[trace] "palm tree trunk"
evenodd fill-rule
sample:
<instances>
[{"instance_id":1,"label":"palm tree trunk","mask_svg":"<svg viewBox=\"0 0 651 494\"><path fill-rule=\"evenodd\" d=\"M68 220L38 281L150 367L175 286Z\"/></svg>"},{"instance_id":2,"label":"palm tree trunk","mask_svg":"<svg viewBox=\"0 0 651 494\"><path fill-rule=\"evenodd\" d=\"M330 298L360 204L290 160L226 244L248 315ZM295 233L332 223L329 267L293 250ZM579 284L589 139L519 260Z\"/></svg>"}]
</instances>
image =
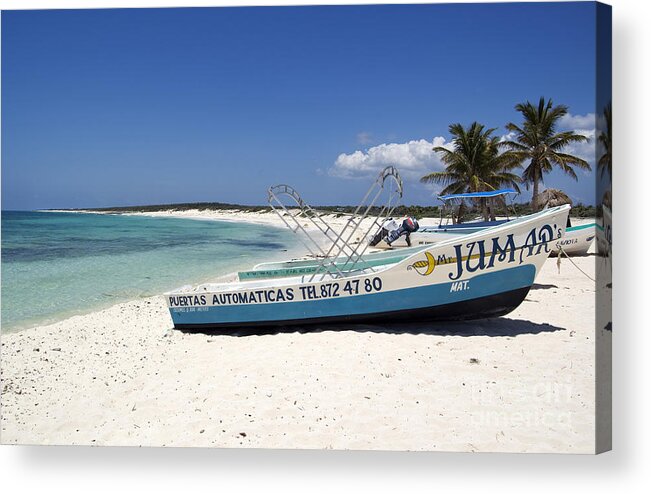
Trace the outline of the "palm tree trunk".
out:
<instances>
[{"instance_id":1,"label":"palm tree trunk","mask_svg":"<svg viewBox=\"0 0 651 494\"><path fill-rule=\"evenodd\" d=\"M487 200L486 198L482 198L480 199L481 203L482 214L484 221L488 221L489 220L488 209Z\"/></svg>"},{"instance_id":2,"label":"palm tree trunk","mask_svg":"<svg viewBox=\"0 0 651 494\"><path fill-rule=\"evenodd\" d=\"M538 173L536 172L534 176L535 177L533 183L533 188L532 207L534 213L538 210L538 200L539 188Z\"/></svg>"},{"instance_id":3,"label":"palm tree trunk","mask_svg":"<svg viewBox=\"0 0 651 494\"><path fill-rule=\"evenodd\" d=\"M458 209L456 221L453 222L460 225L463 221L463 217L465 213L465 209L464 204L462 201Z\"/></svg>"}]
</instances>

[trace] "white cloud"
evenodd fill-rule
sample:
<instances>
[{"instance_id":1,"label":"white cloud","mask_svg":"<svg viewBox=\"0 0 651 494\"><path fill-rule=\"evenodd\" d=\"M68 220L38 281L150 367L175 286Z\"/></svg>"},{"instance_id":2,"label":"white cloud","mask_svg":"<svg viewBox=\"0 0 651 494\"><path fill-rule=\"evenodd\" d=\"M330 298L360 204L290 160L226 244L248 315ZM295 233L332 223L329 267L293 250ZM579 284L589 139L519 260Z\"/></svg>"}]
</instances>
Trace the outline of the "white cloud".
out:
<instances>
[{"instance_id":1,"label":"white cloud","mask_svg":"<svg viewBox=\"0 0 651 494\"><path fill-rule=\"evenodd\" d=\"M363 151L358 150L349 154L343 153L339 155L334 164L327 172L332 176L346 178L372 177L385 167L391 165L396 166L405 180L415 181L430 172L443 170L444 166L441 161L439 153L433 152L433 147L440 146L452 149L452 143L448 142L442 137L435 137L431 142L424 139L414 140L404 143L386 143L375 146Z\"/></svg>"},{"instance_id":2,"label":"white cloud","mask_svg":"<svg viewBox=\"0 0 651 494\"><path fill-rule=\"evenodd\" d=\"M508 132L508 133L501 136L500 135L499 141L502 142L508 141L512 141L516 139L516 133L514 132Z\"/></svg>"},{"instance_id":3,"label":"white cloud","mask_svg":"<svg viewBox=\"0 0 651 494\"><path fill-rule=\"evenodd\" d=\"M393 165L397 167L401 175L406 182L416 182L423 176L431 172L444 170L445 166L441 161L440 153L433 152L433 147L440 146L453 150L453 143L438 135L431 141L423 139L409 141L402 143L383 143L365 150L357 150L351 153L343 153L339 155L334 163L327 171L330 176L348 179L361 178L373 178L386 166ZM595 128L598 120L593 113L583 115L566 115L561 121L560 126L562 130L571 130L589 138L589 142L572 143L564 148L562 152L580 157L588 162L594 173L597 141ZM500 141L511 140L515 138L515 133L507 133L500 136ZM576 172L588 176L593 172L581 171ZM361 135L367 133L359 133L358 141ZM436 188L429 184L430 189Z\"/></svg>"},{"instance_id":4,"label":"white cloud","mask_svg":"<svg viewBox=\"0 0 651 494\"><path fill-rule=\"evenodd\" d=\"M589 138L588 142L572 143L562 149L562 153L573 155L583 159L589 163L594 172L595 160L595 148L596 144L595 133L595 128L590 129L572 129L577 134L583 135ZM583 175L588 175L592 172L582 171Z\"/></svg>"},{"instance_id":5,"label":"white cloud","mask_svg":"<svg viewBox=\"0 0 651 494\"><path fill-rule=\"evenodd\" d=\"M356 137L357 141L359 144L364 145L369 144L373 142L373 138L372 133L364 131L358 133Z\"/></svg>"},{"instance_id":6,"label":"white cloud","mask_svg":"<svg viewBox=\"0 0 651 494\"><path fill-rule=\"evenodd\" d=\"M559 126L563 129L570 130L585 129L594 129L596 125L596 118L594 113L590 113L583 115L573 115L570 113L568 113L559 119Z\"/></svg>"}]
</instances>

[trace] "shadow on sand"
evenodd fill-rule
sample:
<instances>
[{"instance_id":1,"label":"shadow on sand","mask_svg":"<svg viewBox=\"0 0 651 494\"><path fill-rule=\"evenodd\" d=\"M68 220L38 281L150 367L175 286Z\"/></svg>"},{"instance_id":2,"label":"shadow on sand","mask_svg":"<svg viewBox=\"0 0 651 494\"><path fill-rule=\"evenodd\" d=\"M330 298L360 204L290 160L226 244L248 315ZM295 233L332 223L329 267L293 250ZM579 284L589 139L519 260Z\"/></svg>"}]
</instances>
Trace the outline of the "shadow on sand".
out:
<instances>
[{"instance_id":1,"label":"shadow on sand","mask_svg":"<svg viewBox=\"0 0 651 494\"><path fill-rule=\"evenodd\" d=\"M424 322L387 323L382 325L345 323L339 324L316 324L312 326L257 327L251 328L231 328L215 330L179 330L185 333L194 334L198 333L210 336L220 335L238 337L299 333L299 334L318 333L329 331L353 331L361 333L407 334L418 335L457 336L474 336L513 337L518 335L546 333L565 330L566 329L548 324L540 324L521 319L493 318L473 321L428 323Z\"/></svg>"},{"instance_id":2,"label":"shadow on sand","mask_svg":"<svg viewBox=\"0 0 651 494\"><path fill-rule=\"evenodd\" d=\"M543 289L547 289L558 288L558 286L553 284L540 284L534 283L531 288L531 290Z\"/></svg>"}]
</instances>

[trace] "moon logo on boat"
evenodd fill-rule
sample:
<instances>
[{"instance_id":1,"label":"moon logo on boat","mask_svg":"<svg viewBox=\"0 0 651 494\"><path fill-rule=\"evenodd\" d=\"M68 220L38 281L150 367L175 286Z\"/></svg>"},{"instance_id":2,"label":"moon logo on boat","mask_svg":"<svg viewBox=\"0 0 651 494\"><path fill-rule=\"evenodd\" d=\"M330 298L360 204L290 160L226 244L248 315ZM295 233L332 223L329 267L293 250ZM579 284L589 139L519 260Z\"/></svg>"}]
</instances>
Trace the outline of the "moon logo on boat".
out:
<instances>
[{"instance_id":1,"label":"moon logo on boat","mask_svg":"<svg viewBox=\"0 0 651 494\"><path fill-rule=\"evenodd\" d=\"M423 276L427 276L432 273L436 265L436 261L433 255L429 252L425 252L426 260L420 260L415 262L407 267L407 271L413 269L419 274Z\"/></svg>"}]
</instances>

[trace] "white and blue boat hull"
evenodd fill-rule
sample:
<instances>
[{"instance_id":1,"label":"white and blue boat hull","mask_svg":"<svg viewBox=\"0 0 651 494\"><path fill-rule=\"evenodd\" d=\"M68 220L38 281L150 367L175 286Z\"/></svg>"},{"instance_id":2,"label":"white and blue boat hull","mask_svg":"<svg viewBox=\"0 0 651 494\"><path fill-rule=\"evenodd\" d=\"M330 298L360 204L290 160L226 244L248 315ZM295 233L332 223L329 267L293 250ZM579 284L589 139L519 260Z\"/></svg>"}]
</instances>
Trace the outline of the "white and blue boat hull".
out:
<instances>
[{"instance_id":1,"label":"white and blue boat hull","mask_svg":"<svg viewBox=\"0 0 651 494\"><path fill-rule=\"evenodd\" d=\"M594 242L596 235L597 225L593 223L566 228L565 236L559 240L555 244L552 251L552 255L558 255L561 250L568 255L586 255L588 251Z\"/></svg>"},{"instance_id":2,"label":"white and blue boat hull","mask_svg":"<svg viewBox=\"0 0 651 494\"><path fill-rule=\"evenodd\" d=\"M174 326L179 329L214 329L234 327L300 325L318 323L422 320L427 321L471 319L503 315L517 307L524 299L555 242L563 235L569 207L562 206L472 234L427 246L399 262L367 269L360 273L338 276L327 274L312 281L306 276L237 282L228 284L208 284L193 288L175 290L166 296Z\"/></svg>"},{"instance_id":3,"label":"white and blue boat hull","mask_svg":"<svg viewBox=\"0 0 651 494\"><path fill-rule=\"evenodd\" d=\"M503 315L513 310L524 300L534 280L536 272L534 265L525 265L500 272L481 275L474 278L472 291L451 292L449 284L442 284L364 295L363 305L358 302L355 297L275 303L198 307L191 311L184 308L171 309L174 326L178 329L194 329L221 327L260 326L325 323L330 322L368 322L373 321L396 322L410 320L459 320ZM500 286L499 293L495 293L495 285Z\"/></svg>"},{"instance_id":4,"label":"white and blue boat hull","mask_svg":"<svg viewBox=\"0 0 651 494\"><path fill-rule=\"evenodd\" d=\"M593 244L596 236L596 223L589 223L591 224L579 225L567 228L563 237L554 243L552 250L552 255L557 255L562 248L565 254L572 255L585 255ZM446 227L426 227L413 234L411 240L414 245L426 245L443 241L459 236L464 236L482 231L488 227L484 225L476 226L472 223L465 225L453 225L460 228ZM502 224L502 222L495 224Z\"/></svg>"}]
</instances>

